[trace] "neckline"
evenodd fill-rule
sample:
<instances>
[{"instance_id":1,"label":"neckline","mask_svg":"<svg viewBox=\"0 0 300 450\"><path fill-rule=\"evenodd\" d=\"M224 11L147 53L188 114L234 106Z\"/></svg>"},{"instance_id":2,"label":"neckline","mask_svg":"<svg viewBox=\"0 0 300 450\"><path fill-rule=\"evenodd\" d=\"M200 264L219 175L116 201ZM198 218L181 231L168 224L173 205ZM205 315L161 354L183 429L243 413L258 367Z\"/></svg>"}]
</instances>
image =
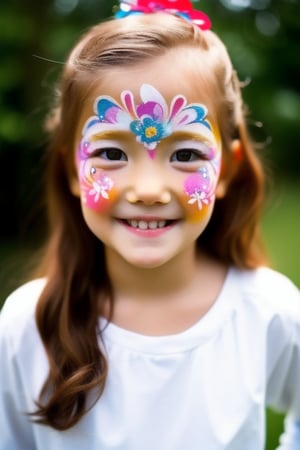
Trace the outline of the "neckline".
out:
<instances>
[{"instance_id":1,"label":"neckline","mask_svg":"<svg viewBox=\"0 0 300 450\"><path fill-rule=\"evenodd\" d=\"M120 327L112 322L108 322L104 317L99 317L99 328L101 332L102 339L105 344L109 343L141 353L151 353L160 354L181 353L197 347L215 335L226 321L230 318L234 310L234 297L233 293L235 286L235 269L231 266L227 272L223 285L215 301L207 313L198 320L191 326L184 330L175 334L155 336L145 335Z\"/></svg>"}]
</instances>

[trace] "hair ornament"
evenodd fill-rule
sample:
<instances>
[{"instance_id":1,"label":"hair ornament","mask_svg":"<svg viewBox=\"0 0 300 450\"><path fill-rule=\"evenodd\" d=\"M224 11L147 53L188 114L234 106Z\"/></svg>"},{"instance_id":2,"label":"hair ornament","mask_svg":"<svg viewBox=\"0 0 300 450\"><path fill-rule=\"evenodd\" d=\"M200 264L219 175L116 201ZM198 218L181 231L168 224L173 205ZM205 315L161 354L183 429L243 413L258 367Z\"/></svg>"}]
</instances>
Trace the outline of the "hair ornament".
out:
<instances>
[{"instance_id":1,"label":"hair ornament","mask_svg":"<svg viewBox=\"0 0 300 450\"><path fill-rule=\"evenodd\" d=\"M149 0L120 0L119 8L115 14L115 19L123 18L135 14L145 14L159 12L166 12L183 18L194 23L196 25L203 30L207 30L211 28L211 22L208 16L202 12L193 8L190 0L157 0L153 1Z\"/></svg>"}]
</instances>

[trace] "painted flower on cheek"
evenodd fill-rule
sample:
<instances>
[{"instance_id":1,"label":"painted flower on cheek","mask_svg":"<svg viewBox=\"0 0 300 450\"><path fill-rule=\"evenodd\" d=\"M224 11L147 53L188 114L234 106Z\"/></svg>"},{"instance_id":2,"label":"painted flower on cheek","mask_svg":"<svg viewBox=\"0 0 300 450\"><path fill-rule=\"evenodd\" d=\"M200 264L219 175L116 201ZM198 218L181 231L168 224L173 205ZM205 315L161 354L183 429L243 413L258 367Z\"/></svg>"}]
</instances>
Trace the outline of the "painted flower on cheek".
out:
<instances>
[{"instance_id":1,"label":"painted flower on cheek","mask_svg":"<svg viewBox=\"0 0 300 450\"><path fill-rule=\"evenodd\" d=\"M109 206L110 202L115 195L114 188L114 181L102 171L99 172L94 166L90 167L88 163L89 160L84 158L82 152L88 151L88 145L81 144L78 152L81 157L79 161L79 176L82 194L83 202L91 209L99 211L105 210Z\"/></svg>"},{"instance_id":2,"label":"painted flower on cheek","mask_svg":"<svg viewBox=\"0 0 300 450\"><path fill-rule=\"evenodd\" d=\"M113 187L114 183L113 182L108 176L104 175L103 175L91 183L93 187L88 192L89 196L93 197L94 201L94 202L98 202L100 198L101 197L105 199L109 199L109 192ZM96 170L93 166L91 170L92 175L96 173Z\"/></svg>"},{"instance_id":3,"label":"painted flower on cheek","mask_svg":"<svg viewBox=\"0 0 300 450\"><path fill-rule=\"evenodd\" d=\"M209 175L206 167L201 167L198 172L190 176L185 180L184 187L186 195L189 197L188 204L197 204L198 209L202 210L203 206L210 204L214 197L215 188L215 184Z\"/></svg>"}]
</instances>

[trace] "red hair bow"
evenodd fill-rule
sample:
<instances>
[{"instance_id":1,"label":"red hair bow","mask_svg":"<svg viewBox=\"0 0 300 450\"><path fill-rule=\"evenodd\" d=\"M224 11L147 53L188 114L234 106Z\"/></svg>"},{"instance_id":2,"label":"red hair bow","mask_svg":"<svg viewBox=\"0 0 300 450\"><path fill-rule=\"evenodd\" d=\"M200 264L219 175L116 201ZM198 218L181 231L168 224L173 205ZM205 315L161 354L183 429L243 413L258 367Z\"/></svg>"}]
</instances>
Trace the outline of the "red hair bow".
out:
<instances>
[{"instance_id":1,"label":"red hair bow","mask_svg":"<svg viewBox=\"0 0 300 450\"><path fill-rule=\"evenodd\" d=\"M121 0L119 9L115 15L116 18L122 18L137 13L152 13L161 11L173 14L184 18L193 22L203 30L208 30L211 26L211 22L208 16L202 12L193 8L190 0L154 0L156 1L148 0Z\"/></svg>"}]
</instances>

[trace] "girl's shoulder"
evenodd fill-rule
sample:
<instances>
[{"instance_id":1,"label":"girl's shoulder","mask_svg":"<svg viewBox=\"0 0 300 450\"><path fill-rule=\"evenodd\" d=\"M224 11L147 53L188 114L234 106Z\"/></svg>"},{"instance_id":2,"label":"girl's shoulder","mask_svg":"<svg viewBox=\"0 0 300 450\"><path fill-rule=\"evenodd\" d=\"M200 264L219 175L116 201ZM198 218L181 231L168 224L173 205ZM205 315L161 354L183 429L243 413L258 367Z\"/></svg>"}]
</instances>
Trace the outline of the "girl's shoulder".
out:
<instances>
[{"instance_id":1,"label":"girl's shoulder","mask_svg":"<svg viewBox=\"0 0 300 450\"><path fill-rule=\"evenodd\" d=\"M7 336L12 335L21 337L24 330L32 326L35 322L35 311L38 300L43 289L46 283L46 279L40 278L27 282L19 287L8 296L0 313L0 337L4 335Z\"/></svg>"},{"instance_id":2,"label":"girl's shoulder","mask_svg":"<svg viewBox=\"0 0 300 450\"><path fill-rule=\"evenodd\" d=\"M298 320L300 324L300 292L298 287L285 275L275 270L265 267L260 267L253 270L245 270L233 269L233 276L237 289L241 293L245 301L262 310L267 314L278 314Z\"/></svg>"}]
</instances>

